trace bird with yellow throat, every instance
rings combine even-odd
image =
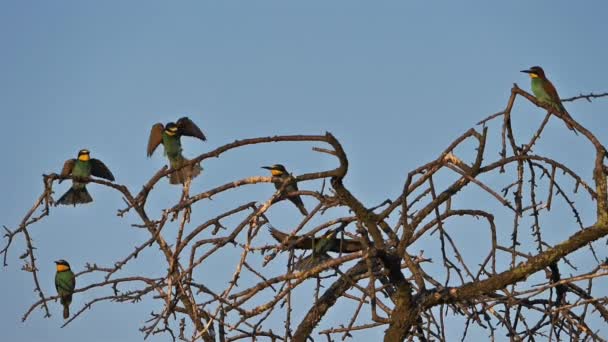
[[[101,161],[94,158],[90,158],[90,151],[86,149],[80,150],[76,159],[69,159],[65,162],[60,176],[71,176],[79,178],[88,178],[90,175],[114,181],[114,176],[105,164]],[[92,202],[93,200],[86,188],[86,184],[78,179],[72,179],[72,186],[56,203],[56,205],[60,204],[65,205],[73,205]]]
[[[74,274],[72,271],[68,262],[62,259],[55,262],[56,266],[55,285],[57,291],[60,298],[60,302],[63,307],[63,318],[66,319],[69,317],[69,307],[72,301],[72,298],[76,283]]]
[[[539,66],[534,66],[526,70],[522,70],[523,73],[528,73],[531,79],[531,89],[536,98],[542,103],[551,107],[570,119],[573,120],[564,107],[555,87],[547,77],[543,69]],[[574,128],[571,124],[565,121],[568,128],[576,132]]]
[[[174,122],[170,122],[165,125],[158,123],[154,124],[150,132],[147,150],[147,156],[150,157],[158,146],[162,144],[166,155],[170,163],[170,167],[177,170],[169,175],[170,184],[185,184],[187,180],[191,179],[199,175],[202,170],[200,165],[194,165],[184,166],[189,160],[182,155],[181,136],[188,136],[197,138],[202,141],[206,141],[206,137],[198,126],[191,120],[187,117],[183,117]]]
[[[271,166],[263,166],[264,169],[270,170],[272,176],[278,178],[279,181],[274,182],[275,187],[278,191],[282,186],[283,182],[287,181],[287,184],[284,189],[279,199],[285,198],[287,194],[299,191],[297,184],[295,180],[288,172],[285,167],[281,164],[275,164]],[[300,211],[304,216],[308,216],[308,211],[307,211],[301,198],[299,195],[290,195],[288,198]]]

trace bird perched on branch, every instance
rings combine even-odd
[[[270,232],[274,239],[280,242],[286,242],[289,248],[304,249],[308,249],[312,251],[310,255],[300,260],[294,267],[301,271],[306,271],[332,258],[326,252],[345,253],[351,253],[363,250],[361,242],[351,239],[340,239],[336,237],[337,233],[343,230],[343,226],[332,230],[328,230],[319,237],[307,237],[291,236],[276,229],[271,226]],[[296,241],[301,240],[300,243]]]
[[[564,107],[556,90],[552,83],[548,80],[543,69],[539,66],[534,66],[527,70],[522,70],[523,73],[528,73],[531,79],[531,88],[534,95],[540,102],[553,108],[565,116],[571,119],[571,117]],[[569,122],[565,122],[568,128],[576,132]]]
[[[275,164],[271,166],[263,166],[262,168],[266,169],[270,171],[273,177],[279,178],[280,180],[274,183],[276,189],[279,190],[286,179],[290,179],[284,189],[280,197],[280,199],[288,198],[291,202],[295,204],[296,206],[305,217],[308,213],[300,196],[298,195],[286,197],[285,195],[289,193],[299,191],[298,189],[297,182],[293,178],[288,172],[284,166],[280,164]]]
[[[333,230],[326,231],[320,238],[296,236],[291,236],[272,227],[269,230],[274,239],[281,243],[285,243],[289,249],[307,249],[312,250],[311,255],[307,256],[296,263],[295,268],[301,271],[306,271],[332,258],[326,252],[331,252],[347,254],[357,252],[362,250],[366,247],[360,241],[352,239],[338,238],[335,236],[345,227],[339,227]],[[384,285],[383,293],[388,297],[394,296],[395,290],[387,276],[378,271],[375,277]],[[379,270],[382,264],[375,262]]]
[[[177,169],[183,166],[188,160],[182,155],[181,136],[187,136],[194,137],[206,142],[206,137],[198,126],[187,117],[183,117],[174,122],[169,122],[164,127],[162,123],[157,123],[153,125],[150,134],[147,149],[147,156],[150,157],[158,146],[159,144],[163,144],[165,153],[170,163],[171,168]],[[203,169],[199,165],[191,165],[180,169],[170,174],[170,184],[184,184],[187,180],[198,176]]]
[[[90,158],[90,151],[86,149],[80,150],[76,159],[70,159],[65,162],[60,175],[64,177],[70,175],[76,177],[83,178],[87,178],[92,175],[98,177],[114,181],[114,176],[104,163],[97,159]],[[67,205],[73,205],[92,202],[93,200],[86,188],[86,184],[76,179],[73,179],[72,186],[56,203],[56,205],[60,204]]]
[[[69,307],[72,301],[72,297],[75,287],[75,277],[72,271],[68,262],[62,259],[55,262],[56,266],[55,285],[57,291],[60,298],[60,302],[63,306],[63,318],[66,319],[69,317]]]

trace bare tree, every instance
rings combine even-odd
[[[337,167],[282,180],[276,177],[249,177],[213,187],[201,193],[191,194],[187,183],[175,205],[155,214],[145,210],[148,197],[154,195],[155,185],[175,170],[162,168],[136,194],[125,185],[94,179],[82,180],[112,188],[127,204],[117,212],[120,217],[135,213],[141,222],[133,229],[145,229],[150,237],[127,255],[117,256],[113,266],[100,266],[92,262],[75,277],[93,273],[103,275],[103,281],[88,283],[79,280],[75,295],[91,292],[96,298],[75,309],[65,325],[82,316],[86,309],[101,301],[134,302],[145,300],[161,301],[163,310],[153,313],[141,330],[145,337],[164,332],[176,340],[232,341],[256,339],[302,341],[319,335],[345,339],[364,329],[382,329],[386,341],[401,341],[409,337],[421,340],[445,340],[449,320],[459,320],[463,340],[472,326],[486,330],[490,338],[508,336],[511,340],[564,339],[604,341],[600,327],[608,321],[607,297],[598,296],[598,285],[608,273],[604,243],[598,244],[608,233],[607,150],[592,132],[573,119],[539,103],[534,97],[514,85],[506,109],[485,119],[453,141],[435,159],[409,172],[403,185],[386,187],[391,198],[376,206],[368,206],[342,183],[350,168],[346,152],[333,134],[278,136],[238,140],[192,159],[188,166],[249,145],[276,142],[312,142],[320,145],[313,150],[336,157]],[[23,270],[31,273],[39,299],[23,314],[24,321],[37,309],[50,317],[49,303],[58,299],[57,295],[44,293],[39,281],[33,226],[52,213],[54,181],[70,178],[51,173],[43,176],[44,190],[16,229],[5,228],[7,242],[2,251],[5,267],[15,236],[24,235]],[[543,141],[542,134],[550,118],[566,121],[589,143],[587,153],[593,153],[592,176],[577,174],[576,167],[535,152]],[[207,201],[238,187],[271,181],[283,183],[273,195],[258,202],[234,203],[232,209],[205,221],[190,222],[191,214]],[[267,210],[278,201],[291,196],[305,196],[317,203],[307,216],[295,217],[291,227],[276,227]],[[517,96],[547,111],[543,120],[531,136],[516,135],[512,126],[512,111]],[[226,252],[234,257],[233,273],[222,290],[215,289],[196,273],[212,256]],[[158,249],[166,262],[166,275],[154,278],[144,274],[125,274],[123,268],[146,249]],[[332,255],[306,268],[296,268],[298,258],[308,256],[323,239],[331,243],[325,251]],[[576,231],[570,234],[544,222],[554,211],[571,211],[572,221],[562,224]],[[476,239],[485,258],[470,261],[459,245],[463,237]],[[306,181],[323,180],[319,191],[284,192],[289,182],[295,180],[305,189]],[[331,308],[342,310],[341,319],[325,330],[316,329]],[[584,253],[595,262],[578,265],[568,258],[575,252]],[[594,216],[588,224],[579,209],[595,203]],[[295,294],[313,299],[307,307],[293,305]],[[577,96],[563,101],[603,97],[607,94]],[[294,320],[293,311],[302,312],[303,319]],[[167,226],[176,226],[177,233],[167,234]],[[112,289],[112,295],[99,295],[104,288]]]

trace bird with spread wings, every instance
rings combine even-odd
[[[150,133],[147,149],[147,156],[150,157],[161,143],[164,147],[164,150],[172,168],[176,170],[169,175],[171,184],[185,184],[186,181],[199,175],[202,169],[199,165],[183,165],[190,161],[182,155],[181,136],[188,136],[197,138],[202,141],[206,141],[206,137],[198,126],[191,120],[187,117],[183,117],[175,122],[170,122],[165,125],[161,123],[157,123],[153,125]]]

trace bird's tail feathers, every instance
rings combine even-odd
[[[309,213],[308,212],[304,205],[303,201],[301,200],[300,196],[296,196],[298,197],[289,197],[289,199],[300,211],[304,216],[308,216]]]
[[[198,163],[193,165],[187,166],[177,171],[173,172],[170,176],[170,184],[185,184],[188,179],[192,179],[196,177],[200,174],[203,169]]]
[[[64,319],[68,319],[70,314],[69,311],[69,305],[67,304],[66,303],[63,307],[63,317]]]
[[[93,201],[92,197],[91,197],[86,188],[84,186],[80,188],[76,188],[72,187],[63,195],[61,197],[56,203],[56,205],[60,204],[65,205],[74,205],[78,204],[89,203]]]
[[[564,122],[568,129],[572,130],[577,136],[578,134],[578,133],[574,127],[570,124],[568,122],[564,121]]]
[[[69,307],[71,303],[72,299],[72,295],[70,294],[68,295],[63,296],[60,298],[60,302],[63,306],[63,318],[66,319],[69,317]]]
[[[553,107],[559,111],[566,119],[566,120],[563,120],[568,129],[572,130],[577,136],[578,134],[578,133],[572,125],[567,121],[565,121],[568,119],[574,121],[572,117],[565,108],[561,102],[556,103],[558,104],[553,103]]]
[[[298,209],[299,209],[302,214],[302,215],[307,216],[308,216],[309,213],[308,212],[303,203],[298,204],[300,205],[297,204]]]
[[[570,120],[574,121],[574,120],[568,112],[567,112],[563,106],[562,107],[562,113],[564,116],[566,118]],[[577,131],[575,129],[568,121],[564,120],[565,125],[576,134],[578,135]]]

